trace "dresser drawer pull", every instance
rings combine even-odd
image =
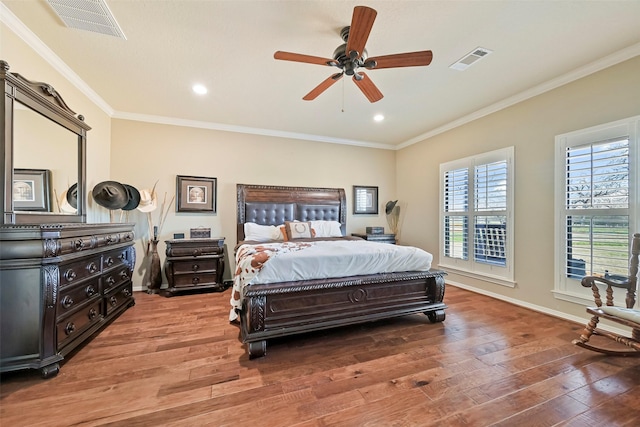
[[[112,266],[114,262],[114,260],[110,257],[108,257],[107,259],[106,257],[105,264],[108,266]]]
[[[116,282],[114,278],[111,276],[110,276],[106,278],[106,281],[109,286],[111,286]]]
[[[74,280],[77,276],[77,275],[74,270],[70,269],[69,269],[65,272],[64,276],[66,279],[66,280],[70,282]]]
[[[200,282],[200,278],[199,277],[196,277],[192,278],[192,283],[194,284],[198,284]]]
[[[107,244],[111,244],[115,242],[116,240],[116,238],[114,236],[110,235],[109,234],[106,238],[106,242]]]
[[[74,303],[73,299],[69,296],[67,295],[62,299],[61,303],[64,308],[67,309],[73,305]]]
[[[92,274],[98,271],[98,269],[97,265],[93,262],[92,262],[87,266],[87,270]]]
[[[126,252],[124,252],[120,254],[119,258],[124,261],[124,259],[125,261],[127,257]]]
[[[131,233],[127,233],[124,235],[124,239],[128,241],[132,240],[133,237]]]
[[[76,327],[75,327],[74,323],[70,322],[65,326],[65,331],[66,335],[70,335],[75,331]]]
[[[193,256],[197,256],[201,255],[201,250],[199,249],[194,249],[192,253]]]
[[[88,298],[96,294],[96,289],[91,285],[90,285],[85,288],[85,292]]]
[[[97,312],[95,308],[91,308],[88,313],[88,317],[91,321],[92,320],[96,318],[98,313]]]
[[[115,296],[111,296],[109,300],[109,301],[111,305],[111,306],[115,307],[118,303],[118,301],[116,297]]]
[[[85,244],[83,240],[81,239],[79,239],[75,241],[74,244],[76,250],[81,250],[84,248]]]
[[[194,272],[199,270],[200,268],[199,264],[193,264],[192,267],[192,271],[194,271]]]

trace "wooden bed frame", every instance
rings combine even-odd
[[[443,298],[445,289],[444,272],[438,270],[390,273],[246,286],[240,316],[242,341],[247,344],[249,358],[265,356],[267,339],[417,313],[425,313],[432,323],[443,321],[445,317]],[[278,225],[288,221],[332,220],[341,222],[343,235],[346,233],[346,200],[344,189],[251,185],[237,184],[237,242],[244,240],[244,222],[253,222],[264,225]]]

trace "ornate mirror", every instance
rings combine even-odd
[[[4,118],[4,130],[0,137],[3,143],[2,174],[4,181],[2,188],[3,211],[2,224],[26,224],[86,222],[86,162],[85,158],[86,134],[90,127],[84,123],[82,115],[76,116],[53,87],[45,83],[31,81],[16,73],[10,73],[8,63],[0,59],[0,77],[4,91],[4,102],[0,106],[0,113]]]

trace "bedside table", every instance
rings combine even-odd
[[[366,234],[352,233],[352,236],[359,237],[369,241],[384,243],[395,244],[396,242],[395,238],[395,234]]]
[[[168,282],[168,288],[162,291],[163,296],[170,297],[180,292],[201,290],[210,291],[224,291],[227,287],[223,284],[224,262],[224,238],[201,238],[166,240],[166,257],[164,265],[164,269]]]

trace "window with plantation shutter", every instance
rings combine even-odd
[[[563,135],[556,137],[556,204],[557,216],[556,291],[560,294],[574,295],[578,296],[584,294],[579,281],[586,275],[599,275],[613,277],[627,277],[631,235],[640,229],[638,206],[638,149],[637,136],[640,120],[633,118]]]
[[[513,230],[511,213],[513,205],[512,177],[513,147],[442,164],[440,168],[441,176],[441,265],[449,269],[458,270],[487,278],[496,279],[497,283],[513,286]]]

